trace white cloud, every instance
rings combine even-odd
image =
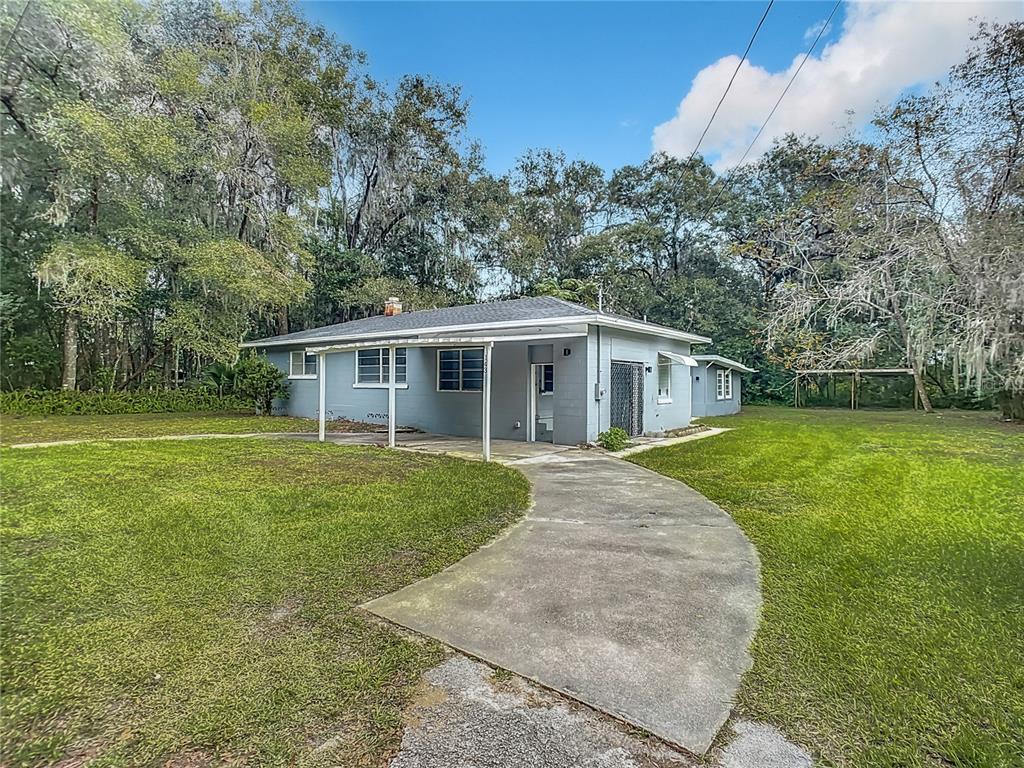
[[[829,34],[834,26],[830,20],[827,24],[827,30],[826,28],[826,19],[822,19],[817,22],[805,30],[803,37],[805,44],[810,45],[820,32],[823,34]]]
[[[1001,21],[1024,16],[1020,2],[897,2],[887,3],[854,0],[845,4],[846,13],[838,39],[809,58],[747,160],[753,160],[766,150],[774,138],[789,132],[820,136],[826,142],[841,136],[850,126],[859,127],[867,123],[878,106],[890,102],[905,89],[940,79],[963,55],[977,26],[974,17]],[[715,159],[716,168],[727,168],[736,164],[804,56],[802,51],[784,71],[771,72],[745,61],[699,152]],[[680,104],[675,117],[653,129],[653,148],[677,157],[689,156],[740,58],[731,54],[700,70]]]

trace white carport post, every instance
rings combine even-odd
[[[490,461],[491,451],[491,365],[494,342],[488,342],[485,346],[483,352],[483,362],[484,372],[482,398],[482,428],[483,460],[486,462]]]
[[[390,448],[396,447],[396,375],[396,349],[394,345],[388,347],[389,363],[388,392],[388,444]]]
[[[319,381],[319,398],[318,405],[319,425],[318,438],[319,442],[325,442],[326,408],[326,369],[325,365],[326,357],[326,353],[322,352],[318,354],[317,363],[317,369]]]

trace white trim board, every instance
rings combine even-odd
[[[483,347],[490,343],[531,341],[586,337],[587,333],[583,331],[552,334],[533,334],[513,336],[462,336],[415,338],[388,338],[312,347],[305,347],[308,353],[332,352],[342,352],[369,348],[386,347],[391,345],[403,347]]]
[[[243,342],[240,346],[244,348],[301,345],[306,344],[308,349],[318,349],[316,343],[352,342],[363,339],[374,339],[381,344],[380,338],[400,339],[429,334],[447,333],[457,331],[467,332],[527,328],[534,327],[539,329],[561,325],[595,325],[632,331],[644,334],[696,343],[712,343],[710,338],[648,323],[603,315],[583,316],[576,315],[552,318],[429,327],[390,331],[382,331],[346,334],[316,338]],[[485,341],[513,340],[498,336]],[[561,335],[573,335],[569,332]]]

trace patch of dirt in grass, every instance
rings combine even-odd
[[[414,576],[425,562],[427,557],[426,553],[413,549],[401,549],[389,553],[387,557],[377,561],[369,563],[365,566],[367,575],[373,577],[373,581],[381,586],[386,590],[381,594],[386,594],[404,584],[407,577],[403,576],[401,583],[394,583],[396,575]],[[360,602],[367,599],[361,592],[353,597]]]
[[[298,597],[290,597],[275,606],[252,626],[250,633],[254,639],[268,640],[287,634],[304,627],[305,623],[300,614],[303,603]]]
[[[11,546],[14,551],[14,556],[25,556],[27,557],[51,550],[61,545],[61,538],[53,535],[46,535],[44,536],[24,536],[11,539]],[[12,528],[17,528],[21,524],[16,520],[8,520],[8,526]]]
[[[403,725],[407,728],[421,728],[432,710],[448,701],[449,696],[442,688],[431,685],[426,679],[421,679],[414,689],[408,705],[403,715]]]
[[[235,760],[218,761],[207,752],[200,750],[184,750],[169,757],[162,764],[163,768],[207,768],[215,765],[224,766],[244,764],[243,761]]]
[[[94,741],[90,742],[80,742],[73,745],[66,750],[64,757],[52,764],[52,768],[80,768],[87,765],[99,756],[102,752],[104,748],[104,744]]]
[[[396,749],[395,745],[380,742],[380,735],[374,732],[374,726],[367,721],[357,724],[342,724],[333,729],[333,735],[310,740],[309,745],[310,749],[294,764],[306,768],[373,768],[386,766]]]
[[[383,429],[386,433],[387,427],[386,425],[340,419],[326,421],[325,428],[326,432],[349,433],[379,432]]]

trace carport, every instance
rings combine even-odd
[[[352,352],[373,348],[387,349],[389,363],[387,384],[388,398],[388,447],[396,447],[397,410],[396,349],[401,348],[431,347],[436,348],[478,348],[483,350],[483,382],[481,390],[481,427],[482,457],[484,461],[491,461],[491,399],[492,359],[495,345],[503,343],[552,341],[561,339],[587,337],[587,330],[561,330],[549,333],[448,336],[423,336],[416,338],[391,338],[308,347],[306,353],[318,355],[318,371],[326,371],[326,356],[331,353]],[[326,376],[319,375],[318,409],[319,431],[319,441],[325,441],[327,388]]]

